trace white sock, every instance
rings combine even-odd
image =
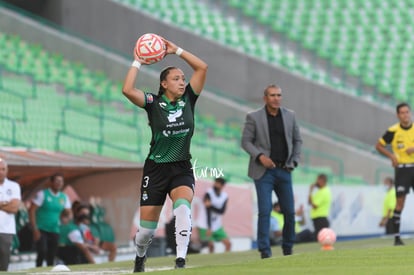
[[[151,229],[142,227],[140,227],[137,232],[135,236],[136,252],[137,256],[141,257],[145,256],[147,250],[152,241],[152,239],[154,235],[155,229]]]
[[[187,204],[181,204],[173,210],[173,212],[176,218],[175,223],[175,234],[176,242],[177,258],[186,258],[189,243],[191,234],[191,210]]]

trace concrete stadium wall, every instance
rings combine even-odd
[[[106,217],[108,223],[112,225],[116,238],[117,244],[128,244],[130,240],[130,233],[132,222],[131,217],[133,217],[136,211],[139,201],[139,188],[142,175],[142,168],[134,172],[114,172],[107,174],[100,174],[87,176],[71,182],[71,185],[83,201],[88,201],[91,196],[96,197],[101,197],[103,205],[106,210],[105,219]]]

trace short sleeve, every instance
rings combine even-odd
[[[19,184],[16,184],[14,189],[13,192],[11,199],[16,199],[21,200],[21,189]]]
[[[37,192],[35,196],[32,200],[32,201],[35,205],[40,206],[43,204],[44,196],[44,190],[41,190]]]
[[[65,204],[64,208],[69,209],[71,208],[71,203],[69,198],[65,193]]]
[[[185,92],[187,94],[190,101],[192,107],[194,107],[195,104],[199,96],[199,95],[194,92],[189,82],[186,87]]]
[[[395,132],[394,132],[387,130],[384,134],[379,140],[379,142],[383,145],[390,144],[392,141],[394,137]]]
[[[84,242],[81,232],[79,231],[81,230],[75,229],[71,231],[68,235],[69,240],[73,243],[84,243]]]
[[[149,112],[152,108],[154,102],[157,97],[155,94],[144,92],[144,104],[143,108]]]

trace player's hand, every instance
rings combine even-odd
[[[139,64],[143,64],[147,65],[151,64],[151,63],[145,60],[144,60],[139,57],[138,56],[136,53],[135,49],[133,52],[134,57],[134,61],[135,60],[139,62],[141,63]]]
[[[166,54],[175,54],[178,48],[178,46],[172,42],[162,37],[161,37],[166,46]]]

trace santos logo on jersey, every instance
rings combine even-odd
[[[181,109],[177,111],[169,114],[167,118],[168,118],[169,122],[176,122],[177,118],[181,116],[182,116],[183,112],[182,113],[182,109]]]

